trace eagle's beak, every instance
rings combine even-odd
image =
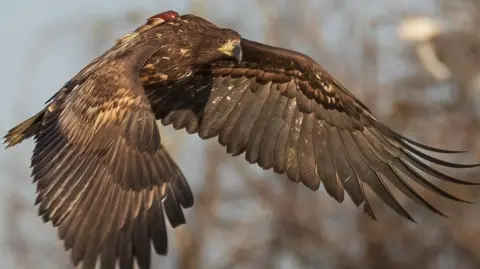
[[[243,50],[240,43],[237,43],[234,48],[234,49],[233,53],[235,57],[238,60],[239,64],[242,60],[243,56]]]
[[[219,51],[229,56],[233,56],[240,62],[241,62],[243,55],[243,51],[241,45],[238,41],[239,40],[228,40],[224,45],[219,48]]]

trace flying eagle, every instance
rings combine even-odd
[[[6,147],[15,145],[27,138],[34,137],[36,142],[31,162],[33,169],[32,175],[37,185],[37,200],[40,215],[57,227],[66,250],[71,250],[71,258],[75,266],[81,262],[84,269],[93,269],[99,256],[102,269],[113,268],[118,260],[121,269],[132,268],[135,260],[142,269],[150,268],[151,243],[158,254],[165,255],[167,251],[166,215],[173,228],[186,222],[182,209],[193,206],[193,195],[183,174],[162,145],[156,121],[199,135],[203,140],[216,137],[228,153],[235,156],[244,153],[247,161],[287,176],[292,182],[301,182],[312,190],[317,190],[322,182],[327,193],[339,202],[344,201],[344,189],[357,206],[363,205],[365,213],[376,218],[363,189],[368,186],[389,206],[402,216],[412,220],[409,214],[394,197],[384,181],[388,181],[413,200],[438,214],[443,214],[420,196],[410,185],[410,180],[435,193],[453,200],[466,202],[429,183],[417,170],[441,180],[467,185],[476,185],[449,176],[431,168],[420,159],[448,167],[462,168],[478,166],[455,164],[437,159],[416,148],[438,153],[456,153],[417,143],[393,131],[377,120],[367,107],[312,59],[300,53],[243,39],[235,30],[221,28],[202,18],[192,15],[182,15],[169,11],[151,17],[146,24],[119,40],[115,46],[93,61],[68,82],[49,100],[42,111],[10,130],[5,137]]]

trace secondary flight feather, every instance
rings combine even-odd
[[[435,193],[456,201],[463,201],[436,186],[421,175],[419,171],[441,180],[467,185],[477,185],[445,175],[425,164],[424,160],[447,167],[464,168],[478,166],[450,163],[433,157],[416,148],[438,153],[457,153],[423,145],[398,134],[376,119],[368,108],[317,63],[306,55],[244,39],[234,30],[221,28],[200,17],[168,11],[151,17],[146,24],[119,40],[115,46],[93,61],[68,82],[48,101],[42,111],[11,129],[5,137],[6,146],[13,146],[32,136],[36,143],[32,159],[32,175],[37,185],[37,202],[42,217],[56,226],[67,250],[71,250],[72,260],[75,265],[81,262],[84,269],[93,269],[100,256],[101,269],[114,268],[117,262],[121,269],[133,268],[134,260],[143,269],[149,269],[151,243],[158,254],[166,254],[168,245],[164,215],[174,228],[186,222],[182,209],[193,206],[193,195],[185,178],[162,144],[156,121],[197,134],[203,139],[217,137],[228,153],[235,156],[245,153],[246,161],[285,175],[290,181],[302,183],[312,190],[317,190],[322,182],[327,193],[341,203],[346,192],[357,206],[363,205],[364,211],[375,218],[364,190],[367,185],[389,206],[402,216],[412,220],[409,214],[395,198],[385,181],[389,182],[414,201],[437,213],[443,214],[410,187],[412,181]]]

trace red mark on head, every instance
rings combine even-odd
[[[163,20],[165,21],[178,17],[179,15],[178,13],[172,10],[169,10],[155,15],[150,17],[149,20],[158,18]]]

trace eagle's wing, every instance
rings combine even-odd
[[[149,268],[152,241],[157,254],[167,254],[167,235],[164,217],[165,213],[173,227],[185,223],[182,207],[190,207],[193,203],[192,193],[182,173],[161,144],[159,130],[139,78],[139,70],[148,54],[142,55],[142,47],[124,55],[104,55],[92,63],[55,95],[43,120],[41,130],[37,136],[32,161],[34,180],[37,184],[39,214],[59,228],[59,237],[64,240],[65,249],[72,249],[72,259],[75,265],[82,261],[84,269],[94,269],[97,257],[101,256],[102,269],[114,268],[117,259],[122,269],[132,268],[135,258],[141,268]]]
[[[176,129],[185,128],[190,133],[198,133],[201,138],[206,139],[218,136],[220,144],[226,147],[228,153],[236,156],[245,152],[246,160],[265,169],[273,168],[276,173],[286,173],[291,181],[302,183],[316,191],[322,181],[327,193],[338,201],[344,201],[344,189],[357,206],[364,204],[364,209],[371,217],[375,218],[364,191],[364,185],[368,186],[387,204],[404,217],[412,219],[392,194],[384,181],[388,181],[410,198],[437,213],[443,214],[420,196],[409,184],[409,179],[438,194],[454,200],[462,201],[432,184],[413,168],[418,169],[438,179],[461,184],[474,184],[455,179],[429,167],[421,161],[419,157],[440,165],[450,167],[472,167],[473,165],[452,164],[432,157],[414,148],[411,144],[432,152],[448,152],[416,143],[391,130],[375,119],[367,108],[315,62],[306,56],[290,51],[268,46],[247,40],[242,40],[244,63],[228,62],[218,62],[199,72],[191,79],[180,84],[172,85],[169,91],[160,92],[155,90],[158,86],[146,76],[141,76],[146,85],[146,92],[157,118],[161,118],[164,125],[172,124]]]

